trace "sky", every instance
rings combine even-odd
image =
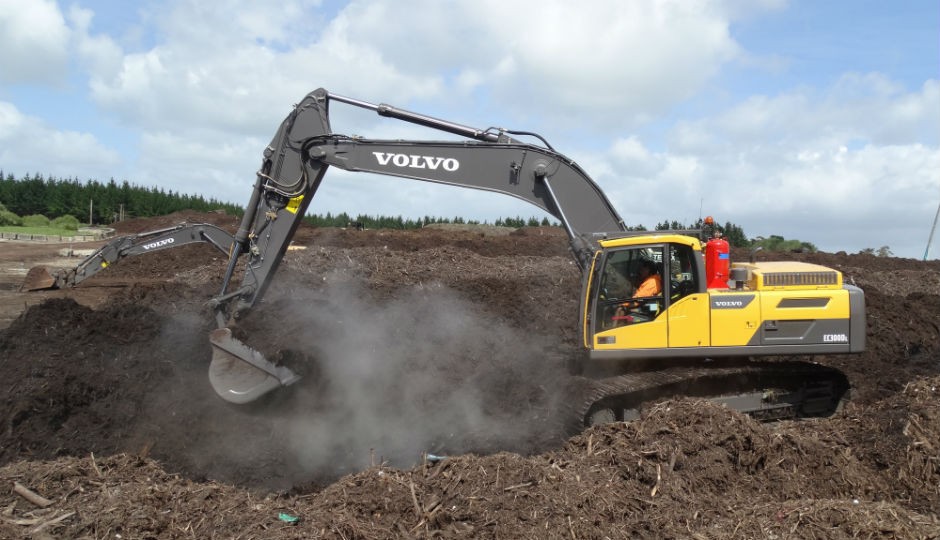
[[[651,227],[667,219],[690,223],[706,215],[741,226],[749,237],[776,235],[812,243],[827,252],[888,248],[896,256],[923,259],[940,201],[940,4],[934,0],[582,0],[284,0],[274,3],[239,0],[0,0],[0,169],[5,174],[120,181],[246,205],[264,149],[293,105],[316,87],[372,103],[384,103],[479,128],[494,126],[539,133],[558,151],[575,160],[600,185],[627,224]],[[540,209],[505,195],[331,169],[308,210],[313,213],[459,217],[491,222],[504,217],[547,217]],[[330,115],[334,132],[371,138],[442,139],[451,136],[334,103]],[[930,259],[940,258],[940,232],[929,247]]]

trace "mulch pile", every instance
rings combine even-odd
[[[203,303],[217,291],[225,263],[213,251],[197,245],[125,260],[80,286],[95,287],[113,281],[134,284],[113,288],[107,307],[92,309],[60,295],[30,308],[0,334],[0,417],[3,421],[0,442],[0,538],[425,538],[939,538],[940,529],[940,263],[844,254],[759,254],[761,258],[793,258],[833,266],[865,290],[868,303],[868,350],[860,355],[817,358],[845,372],[853,386],[852,402],[831,418],[764,424],[706,401],[680,398],[650,406],[637,421],[570,433],[557,421],[573,388],[564,361],[578,353],[576,326],[580,278],[559,228],[532,228],[501,235],[471,230],[367,231],[301,228],[289,252],[263,304],[240,321],[239,330],[268,355],[304,366],[305,379],[254,408],[235,407],[218,400],[206,381],[210,319]],[[188,213],[121,224],[123,234],[155,229],[183,221],[211,222],[230,229],[237,224],[229,215]]]

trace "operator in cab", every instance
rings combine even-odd
[[[650,260],[642,260],[639,266],[637,280],[639,284],[633,298],[641,298],[657,296],[662,293],[662,279],[658,271],[656,263]]]
[[[635,292],[631,300],[623,303],[617,308],[617,316],[624,316],[626,312],[639,306],[637,300],[650,297],[654,297],[662,294],[662,278],[658,270],[656,263],[652,260],[644,259],[639,264],[637,271],[637,283]]]

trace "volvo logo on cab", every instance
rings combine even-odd
[[[735,294],[737,295],[716,295],[711,298],[711,309],[742,309],[749,305],[754,300],[755,295],[751,294],[745,295]]]
[[[372,152],[379,164],[385,166],[390,164],[397,167],[408,168],[436,170],[440,168],[446,171],[451,172],[458,170],[460,165],[458,159],[429,156],[425,156],[378,152]]]

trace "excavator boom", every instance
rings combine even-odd
[[[322,88],[309,93],[284,120],[265,151],[249,203],[235,236],[221,292],[212,302],[220,330],[225,328],[262,298],[292,238],[329,167],[394,176],[501,193],[527,201],[559,219],[568,234],[571,250],[582,271],[590,262],[598,239],[624,231],[624,223],[597,184],[572,160],[554,151],[549,145],[539,146],[516,140],[506,130],[478,129],[393,107],[330,94]],[[209,377],[217,394],[232,402],[251,401],[273,389],[296,380],[292,373],[275,374],[276,369],[258,352],[226,333],[215,333],[210,340],[214,348]],[[402,120],[445,132],[470,137],[471,141],[388,141],[359,138],[333,133],[329,119],[331,101],[369,109],[382,116]],[[233,285],[236,263],[243,254],[248,258],[240,286]]]
[[[505,131],[473,128],[384,105],[376,105],[332,94],[319,88],[306,96],[283,122],[265,151],[251,198],[234,240],[241,248],[233,251],[222,294],[226,296],[234,268],[234,259],[243,252],[248,254],[250,272],[246,273],[230,316],[251,307],[263,293],[329,166],[351,171],[375,173],[501,193],[529,202],[559,219],[567,232],[575,259],[583,270],[596,248],[596,240],[610,232],[617,233],[625,229],[622,220],[598,185],[573,161],[548,147],[527,144],[512,138]],[[351,137],[333,133],[329,121],[329,107],[332,100],[373,110],[382,115],[473,138],[473,141],[385,141]]]

